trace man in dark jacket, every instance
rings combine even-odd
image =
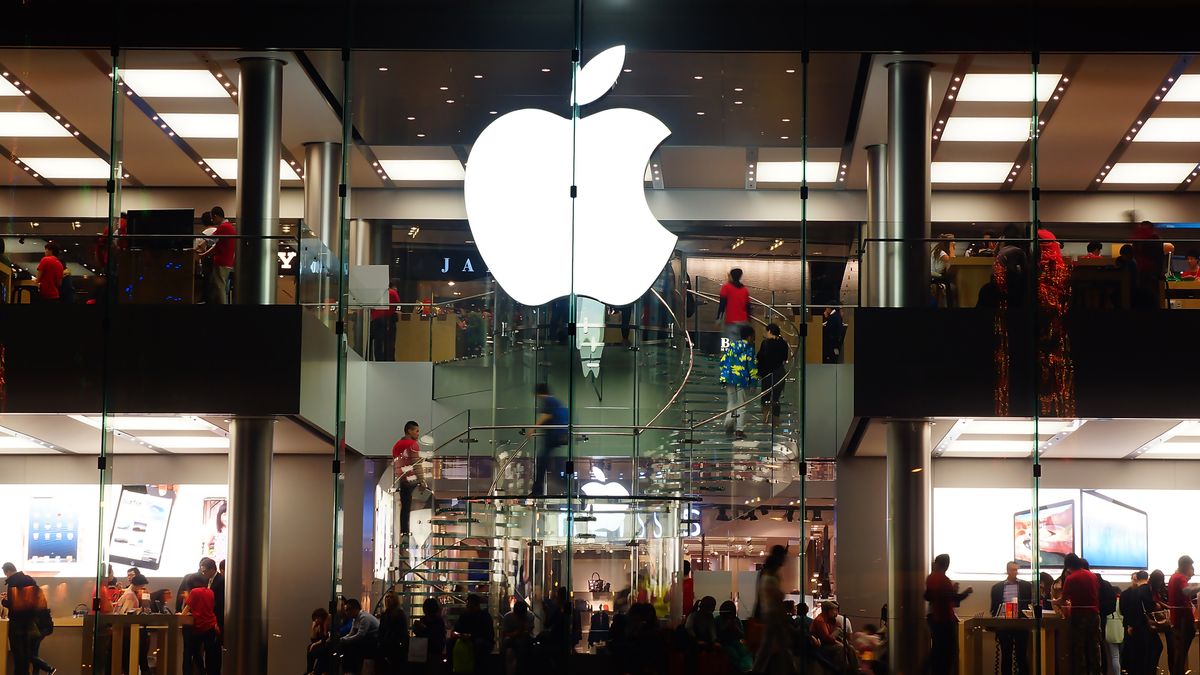
[[[1000,298],[1009,309],[1025,306],[1028,296],[1029,282],[1032,275],[1028,251],[1025,247],[1027,241],[1022,239],[1020,229],[1014,225],[1009,225],[1004,230],[1003,241],[997,253],[993,267],[994,278]]]
[[[39,590],[34,579],[25,573],[18,571],[14,563],[6,562],[2,567],[6,580],[6,596],[2,604],[9,612],[8,629],[8,640],[14,664],[14,673],[28,673],[32,664],[32,647],[35,640],[40,637],[35,621],[38,607]]]
[[[1016,602],[1018,610],[1030,607],[1033,601],[1033,588],[1031,582],[1017,578],[1020,567],[1016,562],[1009,562],[1006,569],[1007,575],[1006,579],[993,585],[991,592],[991,611],[993,616],[1004,616],[1004,605],[1008,602]],[[1020,631],[996,631],[1001,657],[1001,675],[1025,675],[1028,671],[1028,632]]]

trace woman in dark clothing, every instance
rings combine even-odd
[[[446,626],[441,613],[440,603],[435,598],[427,598],[423,604],[423,617],[413,622],[412,632],[414,636],[428,638],[428,649],[424,672],[427,675],[441,675],[445,670]]]
[[[315,675],[324,675],[329,672],[328,662],[329,650],[329,613],[325,608],[317,607],[311,615],[312,622],[310,628],[310,643],[307,653],[307,668],[306,672]]]
[[[490,672],[489,662],[495,639],[495,633],[492,617],[482,607],[482,602],[479,595],[472,594],[467,597],[466,609],[455,624],[453,631],[455,640],[468,640],[472,644],[474,655],[473,661],[474,665],[473,672],[479,674]],[[458,664],[453,664],[455,672],[468,672],[459,670]],[[450,653],[454,653],[455,649],[451,648]]]
[[[764,419],[772,420],[777,423],[780,410],[780,401],[789,353],[788,343],[781,337],[780,327],[774,323],[767,325],[767,335],[760,345],[757,355],[757,368],[760,375],[763,392],[762,402]]]
[[[394,592],[388,590],[383,599],[383,610],[379,617],[379,661],[376,665],[376,672],[382,675],[395,675],[403,672],[408,650],[408,619],[406,613],[401,609],[398,597]]]

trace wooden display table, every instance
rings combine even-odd
[[[969,618],[959,624],[960,635],[959,672],[977,674],[991,673],[994,669],[993,660],[984,656],[984,636],[985,632],[1010,631],[1022,631],[1032,634],[1029,642],[1030,658],[1040,662],[1039,672],[1045,675],[1068,672],[1066,641],[1066,620],[1056,615],[1046,615],[1041,620],[1039,629],[1038,622],[1031,618]],[[1039,630],[1041,647],[1037,649],[1032,635],[1034,630]],[[1026,672],[1034,672],[1030,667]]]
[[[8,673],[10,657],[8,639],[8,619],[0,619],[0,673]],[[77,617],[55,617],[53,621],[56,629],[70,627],[82,627],[85,619]]]
[[[179,627],[192,624],[192,616],[169,614],[131,614],[127,615],[99,615],[100,624],[99,631],[111,626],[110,666],[107,673],[122,673],[123,645],[128,634],[130,667],[135,669],[140,654],[141,629],[161,631],[165,639],[160,641],[154,672],[161,675],[175,672],[180,653],[181,634]],[[96,634],[95,623],[97,615],[90,615],[80,620],[83,626],[82,655],[82,671],[85,675],[95,672],[94,660],[96,652],[93,639]]]
[[[948,264],[945,275],[952,285],[956,308],[974,308],[977,303],[980,289],[991,280],[994,258],[989,256],[979,256],[975,257],[953,257]]]
[[[1177,309],[1200,309],[1200,281],[1187,280],[1183,281],[1173,281],[1167,283],[1167,295],[1170,308]]]

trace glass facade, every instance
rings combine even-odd
[[[1189,53],[843,51],[753,44],[709,49],[646,31],[654,17],[630,14],[627,40],[613,15],[578,6],[571,21],[469,50],[458,43],[308,49],[302,35],[285,51],[7,47],[0,50],[0,466],[8,517],[0,523],[0,562],[9,562],[4,660],[26,669],[31,650],[64,673],[175,672],[195,659],[214,672],[706,672],[738,672],[1187,673],[1197,662],[1187,506],[1197,484],[1191,345],[1199,268],[1195,66]]]

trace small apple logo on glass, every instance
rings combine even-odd
[[[628,505],[624,503],[613,502],[591,504],[591,512],[596,518],[591,527],[591,531],[597,533],[603,533],[609,536],[622,536],[624,529]],[[592,480],[581,485],[580,490],[586,495],[593,497],[629,497],[629,491],[621,484],[614,482],[608,482],[605,473],[598,467],[592,465],[590,473]]]
[[[618,107],[574,120],[539,109],[522,109],[501,116],[481,132],[468,157],[464,186],[465,205],[474,241],[494,277],[511,297],[524,305],[539,305],[574,292],[617,307],[635,302],[657,278],[675,246],[676,238],[656,220],[645,200],[644,172],[652,152],[671,132],[659,119],[641,111]],[[595,101],[612,89],[626,60],[624,45],[602,51],[576,73],[574,98],[581,106]],[[576,198],[571,198],[571,186],[578,188]]]

